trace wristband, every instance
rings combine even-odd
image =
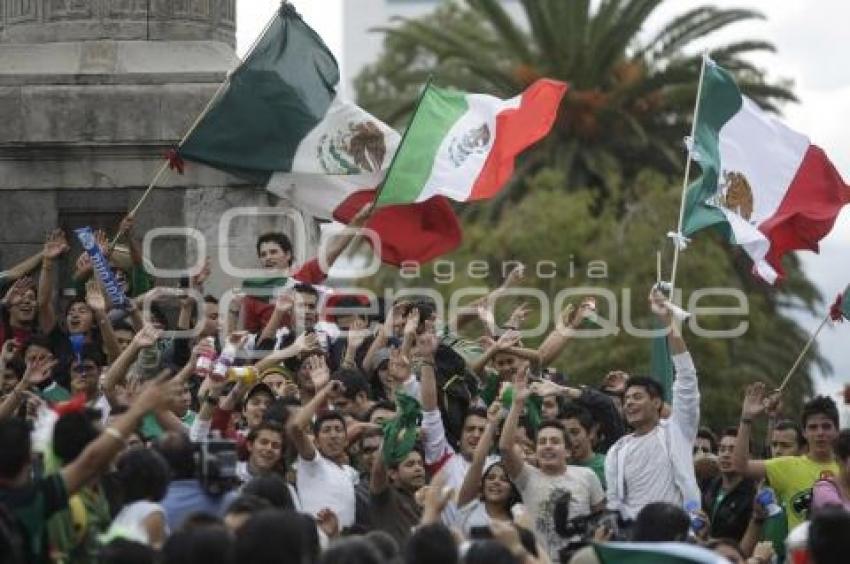
[[[114,427],[108,425],[103,431],[103,433],[113,438],[121,443],[125,445],[127,444],[126,440],[119,430]]]

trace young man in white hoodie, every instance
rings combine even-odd
[[[694,503],[699,507],[701,497],[694,473],[692,450],[698,429],[700,413],[700,397],[695,367],[683,339],[672,321],[669,303],[662,294],[655,292],[651,298],[653,311],[668,331],[668,343],[676,374],[670,416],[662,420],[663,394],[661,386],[654,380],[644,377],[630,377],[626,384],[624,399],[624,412],[626,420],[633,432],[620,438],[607,453],[605,471],[607,486],[608,509],[619,511],[624,521],[633,520],[644,506],[653,502],[667,502],[681,507],[685,504]]]

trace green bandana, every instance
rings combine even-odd
[[[394,418],[383,423],[384,440],[383,445],[383,457],[386,465],[391,466],[400,462],[412,451],[418,437],[418,430],[422,416],[420,404],[414,397],[401,393],[396,393],[396,401],[398,415]]]

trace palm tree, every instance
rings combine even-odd
[[[683,137],[689,130],[701,61],[691,44],[732,24],[763,17],[759,12],[743,9],[721,9],[709,6],[695,7],[673,19],[645,42],[638,35],[663,0],[602,0],[594,10],[590,0],[521,0],[526,26],[513,20],[497,0],[456,0],[447,3],[426,19],[397,19],[398,26],[378,29],[386,34],[386,50],[381,60],[358,76],[357,87],[360,104],[392,124],[401,125],[412,111],[420,88],[430,74],[442,85],[505,97],[514,96],[540,77],[556,78],[571,83],[554,134],[521,160],[513,189],[501,192],[511,198],[522,198],[524,178],[543,164],[562,170],[567,188],[592,186],[603,199],[646,166],[667,173],[681,173],[683,161]],[[744,40],[713,48],[711,58],[734,73],[743,91],[765,108],[775,112],[780,102],[797,100],[784,85],[767,83],[759,70],[741,56],[758,51],[774,51],[773,45],[764,41]]]

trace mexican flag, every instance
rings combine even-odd
[[[601,564],[722,564],[729,562],[717,553],[695,545],[671,542],[610,542],[591,545],[597,562]],[[573,561],[580,563],[591,561],[578,559]]]
[[[823,151],[810,143],[807,137],[790,129],[741,93],[730,74],[707,59],[698,110],[693,155],[703,171],[701,177],[688,188],[683,231],[687,236],[707,227],[715,227],[732,243],[741,246],[753,260],[755,274],[772,284],[783,275],[781,259],[787,252],[798,249],[818,250],[818,242],[829,233],[842,206],[850,201],[850,190]]]
[[[318,218],[348,222],[361,206],[372,201],[401,139],[397,132],[356,105],[340,98],[336,91],[340,77],[337,62],[318,34],[305,23],[289,3],[283,3],[250,54],[232,73],[227,84],[192,132],[176,150],[180,157],[212,166],[251,180],[277,194],[289,198],[293,205]],[[426,262],[455,248],[461,240],[460,227],[449,203],[443,199],[435,198],[419,204],[376,211],[366,225],[379,234],[381,259],[394,265],[406,261]]]
[[[524,150],[548,134],[554,123],[560,103],[567,89],[566,83],[541,78],[520,95],[507,100],[481,94],[471,94],[427,85],[386,178],[378,199],[378,205],[404,204],[425,201],[439,194],[458,201],[471,201],[490,198],[496,195],[513,174],[515,158]]]
[[[833,321],[842,322],[845,320],[850,320],[850,285],[848,285],[844,292],[838,295],[835,301],[830,308],[830,316]]]

